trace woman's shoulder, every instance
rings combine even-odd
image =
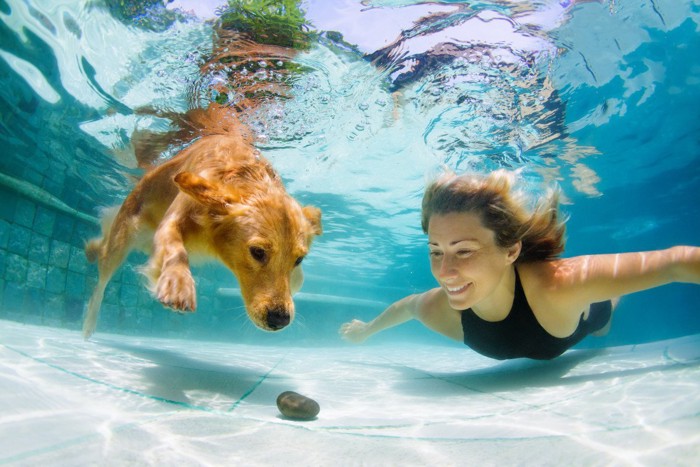
[[[585,257],[576,257],[572,258],[560,258],[552,260],[547,260],[528,262],[520,264],[517,267],[519,274],[523,281],[545,288],[555,290],[570,284],[575,277],[580,276],[581,264]]]
[[[567,259],[556,259],[554,260],[529,262],[518,265],[517,268],[523,289],[532,306],[537,304],[539,308],[558,308],[559,303],[569,301],[576,287],[576,276],[580,275],[580,268],[575,260]]]
[[[555,281],[557,277],[561,277],[564,273],[561,267],[560,260],[553,260],[549,261],[536,261],[521,263],[516,266],[517,271],[520,278],[521,282],[534,285],[543,286],[549,285]]]
[[[447,297],[441,287],[436,287],[425,292],[415,295],[416,304],[416,308],[419,312],[424,313],[433,311],[437,311],[449,306],[447,299]]]

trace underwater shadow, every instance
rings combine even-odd
[[[467,390],[483,393],[495,393],[512,391],[530,388],[544,388],[580,384],[586,382],[602,381],[629,376],[661,371],[671,371],[700,365],[700,360],[693,360],[682,362],[677,361],[634,368],[619,368],[603,370],[599,373],[590,373],[575,375],[567,375],[571,370],[582,363],[608,353],[604,348],[569,352],[555,359],[547,361],[520,359],[505,361],[491,367],[459,373],[426,373],[427,376],[449,383],[452,389],[446,388],[447,392],[463,392]],[[402,385],[405,392],[414,393],[421,390],[421,386],[413,383]],[[405,367],[393,367],[394,369],[415,375],[416,369]]]
[[[678,362],[634,368],[620,369],[570,376],[566,375],[578,365],[597,356],[605,354],[605,350],[595,350],[574,352],[550,361],[518,361],[506,362],[491,368],[461,374],[441,375],[432,375],[438,378],[459,386],[481,392],[501,392],[533,387],[544,387],[564,386],[604,380],[659,371],[668,371],[680,368],[699,365],[700,361],[695,361],[684,363]]]
[[[207,410],[224,410],[220,407],[212,407],[212,401],[229,410],[253,392],[267,376],[267,370],[256,371],[249,369],[192,358],[177,352],[112,341],[98,341],[99,345],[112,348],[153,363],[154,366],[139,369],[147,386],[148,396],[167,402],[181,404],[194,409]],[[197,392],[201,398],[193,400],[187,392]],[[265,382],[268,388],[276,383],[269,380]],[[274,367],[274,361],[269,367]]]
[[[580,364],[603,354],[603,350],[598,349],[591,351],[584,351],[570,352],[555,359],[546,361],[522,359],[508,360],[491,367],[459,373],[442,374],[437,373],[431,375],[436,378],[458,386],[480,392],[503,392],[532,387],[548,387],[574,383],[566,375],[574,368]]]

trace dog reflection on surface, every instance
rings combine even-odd
[[[196,141],[173,158],[147,172],[116,212],[103,217],[103,236],[86,243],[87,258],[98,263],[99,280],[89,301],[83,325],[83,335],[87,339],[94,333],[106,285],[131,250],[139,249],[151,255],[144,272],[157,299],[164,305],[180,312],[194,312],[197,307],[195,285],[189,266],[190,255],[219,259],[237,277],[246,310],[252,322],[261,329],[275,331],[286,327],[294,318],[293,294],[302,286],[303,278],[300,264],[308,252],[313,238],[322,233],[320,209],[308,206],[303,207],[287,193],[278,175],[267,161],[258,154],[239,119],[224,107],[213,104],[204,110],[200,109],[189,112],[193,128],[198,128]]]

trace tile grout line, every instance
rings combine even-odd
[[[234,403],[231,406],[225,413],[230,413],[234,411],[242,402],[256,390],[268,377],[280,364],[286,358],[285,354],[281,359],[277,361],[267,373],[266,373],[247,391]]]
[[[0,344],[3,347],[24,357],[63,373],[85,381],[107,387],[108,388],[154,401],[161,402],[200,411],[222,414],[223,412],[208,408],[184,402],[147,394],[134,390],[103,381],[72,371],[34,356],[22,351],[11,347],[4,344]]]

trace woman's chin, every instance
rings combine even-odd
[[[473,305],[470,301],[460,297],[448,297],[448,303],[451,308],[461,311],[469,308]]]
[[[450,307],[456,310],[465,310],[469,308],[473,305],[472,300],[470,300],[469,293],[470,285],[463,290],[458,293],[451,293],[447,290],[445,290]]]

